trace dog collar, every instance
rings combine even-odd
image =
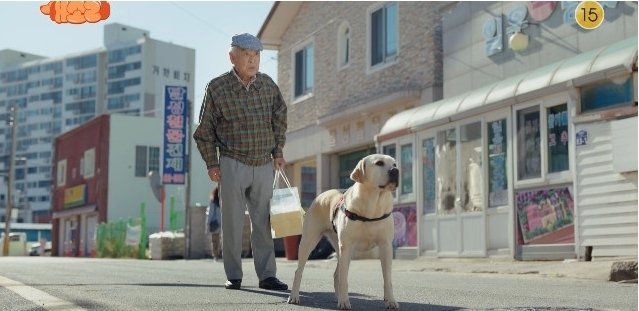
[[[334,211],[333,218],[333,228],[335,232],[337,232],[335,223],[334,223],[338,211],[342,211],[346,216],[348,218],[355,221],[371,222],[376,221],[382,220],[390,216],[392,212],[385,214],[380,217],[376,218],[369,218],[361,216],[348,210],[345,203],[345,194],[337,204],[337,206]]]

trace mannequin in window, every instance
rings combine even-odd
[[[466,207],[466,211],[478,211],[482,210],[482,178],[481,167],[473,157],[469,158],[467,182],[468,188],[468,201]]]

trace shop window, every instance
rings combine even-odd
[[[361,159],[368,155],[376,153],[374,148],[370,148],[363,150],[357,151],[339,156],[339,189],[346,189],[355,183],[350,179],[350,175]]]
[[[423,205],[423,210],[424,214],[431,214],[435,213],[436,187],[435,151],[435,138],[430,138],[422,140],[422,163]]]
[[[401,146],[400,176],[400,194],[403,195],[411,194],[413,191],[413,149],[412,144],[406,144]]]
[[[568,143],[569,139],[568,132],[568,119],[567,104],[551,107],[547,109],[547,118],[548,144],[547,148],[548,154],[548,173],[552,173],[569,170],[569,148]]]
[[[488,122],[487,127],[488,139],[487,137],[488,147],[488,183],[489,189],[488,206],[491,207],[503,206],[508,204],[508,180],[506,166],[507,160],[507,132],[506,119]]]
[[[633,95],[635,90],[633,89],[634,85],[632,76],[626,76],[628,77],[606,81],[583,87],[580,91],[581,96],[580,109],[582,113],[614,108],[634,105]]]
[[[396,145],[394,144],[390,145],[387,145],[383,146],[382,151],[383,154],[390,156],[396,159]]]
[[[462,209],[464,212],[479,211],[483,210],[483,192],[482,185],[483,181],[482,164],[482,149],[481,122],[471,123],[460,127],[460,142],[461,164],[462,173],[461,178],[461,187]]]
[[[457,185],[456,175],[457,167],[456,160],[457,154],[456,147],[457,143],[456,134],[456,130],[451,128],[437,133],[436,167],[437,177],[437,196],[438,200],[437,205],[439,215],[455,214],[455,203],[457,200]]]
[[[523,180],[541,177],[541,168],[540,113],[539,106],[534,106],[517,112],[517,136],[518,148],[517,171],[518,180]]]

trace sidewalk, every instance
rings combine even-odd
[[[594,260],[589,262],[573,260],[555,261],[518,261],[508,258],[495,257],[485,258],[436,258],[423,256],[413,260],[407,259],[393,259],[393,271],[417,271],[457,273],[472,273],[518,275],[528,275],[546,277],[568,278],[610,281],[611,269],[615,263],[634,262],[634,272],[628,267],[623,267],[621,272],[627,275],[634,275],[633,279],[626,277],[621,279],[625,282],[636,283],[637,268],[637,258],[617,258],[606,260]],[[380,269],[379,259],[359,259],[351,262],[363,269]],[[335,261],[330,260],[310,260],[307,265],[315,265],[334,269]],[[292,264],[298,261],[287,261]]]
[[[554,261],[518,261],[507,258],[438,258],[420,257],[412,262],[408,260],[394,260],[394,268],[410,271],[428,271],[437,272],[470,273],[505,274],[518,275],[534,275],[544,277],[551,277],[585,279],[609,281],[610,277],[611,269],[614,263],[622,260],[604,260],[587,262],[574,260]],[[622,261],[633,261],[630,259]]]

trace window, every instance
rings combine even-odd
[[[301,171],[301,191],[300,198],[302,207],[307,208],[309,207],[316,196],[316,167],[312,166],[302,166]]]
[[[135,177],[146,177],[149,171],[155,171],[159,173],[160,157],[160,148],[158,147],[136,146],[135,159]]]
[[[482,186],[483,182],[482,153],[482,145],[481,121],[460,126],[460,142],[461,164],[462,173],[461,178],[461,197],[462,211],[466,212],[481,211],[483,208],[483,191]]]
[[[412,144],[406,144],[401,146],[401,152],[400,175],[400,194],[403,195],[409,194],[413,192],[413,151]]]
[[[123,78],[125,77],[127,72],[131,71],[138,70],[141,68],[141,62],[139,61],[137,62],[127,63],[108,67],[108,79],[116,79]],[[155,65],[154,67],[154,72],[155,70]]]
[[[350,57],[350,45],[351,41],[350,28],[346,22],[340,28],[338,34],[338,68],[342,68],[349,64]]]
[[[109,51],[107,54],[108,64],[114,63],[121,62],[126,60],[127,56],[131,55],[140,54],[141,52],[141,46],[139,45],[135,45],[137,46],[133,46],[116,50]]]
[[[313,78],[314,74],[313,55],[313,45],[308,45],[303,48],[295,52],[294,57],[294,96],[297,97],[312,93],[313,89]]]
[[[569,140],[570,142],[568,107],[566,103],[556,105],[538,105],[517,111],[517,173],[518,181],[539,178],[547,178],[547,174],[555,174],[569,170]]]
[[[508,140],[507,133],[506,120],[502,119],[487,123],[488,143],[488,185],[489,189],[488,206],[491,207],[503,206],[508,204],[508,179],[506,171],[507,155],[507,144]]]
[[[437,178],[437,187],[438,191],[437,196],[438,200],[437,205],[439,215],[455,214],[455,202],[457,199],[457,181],[456,177],[457,167],[456,161],[457,155],[457,147],[456,128],[446,130],[437,132],[436,166]]]
[[[91,55],[82,56],[78,57],[69,59],[66,60],[66,66],[69,67],[74,67],[75,70],[77,70],[89,68],[93,68],[97,66],[97,57],[96,53]]]
[[[114,82],[108,82],[107,85],[107,89],[108,95],[116,94],[120,94],[125,92],[125,88],[132,86],[140,85],[141,84],[141,80],[138,76],[138,78],[132,78],[123,80],[119,80]]]
[[[518,158],[518,175],[518,180],[537,178],[541,177],[541,173],[540,124],[540,114],[538,105],[517,112]]]
[[[346,154],[339,156],[339,189],[346,189],[350,187],[354,182],[350,178],[351,173],[361,159],[366,156],[375,153],[375,149],[374,148],[370,149],[366,149]]]
[[[383,154],[396,158],[396,148],[395,144],[391,144],[393,145],[389,145],[383,146],[382,151]]]
[[[371,67],[380,64],[395,60],[397,55],[398,39],[398,35],[397,31],[398,27],[398,18],[397,3],[387,3],[386,5],[372,12],[370,17],[371,23],[370,45]]]
[[[84,152],[83,163],[83,172],[84,178],[90,178],[94,176],[95,168],[95,148],[90,148],[92,149],[87,150]]]
[[[548,154],[548,173],[552,173],[564,171],[569,169],[569,150],[568,143],[569,139],[568,134],[568,119],[567,104],[547,108],[547,120],[548,144],[547,148]]]
[[[58,161],[57,168],[57,179],[56,179],[58,187],[64,186],[66,182],[66,178],[67,160],[66,159]]]
[[[435,213],[436,187],[435,151],[435,138],[428,138],[423,140],[422,141],[422,161],[423,195],[423,199],[424,205],[423,210],[424,214],[431,214]]]

